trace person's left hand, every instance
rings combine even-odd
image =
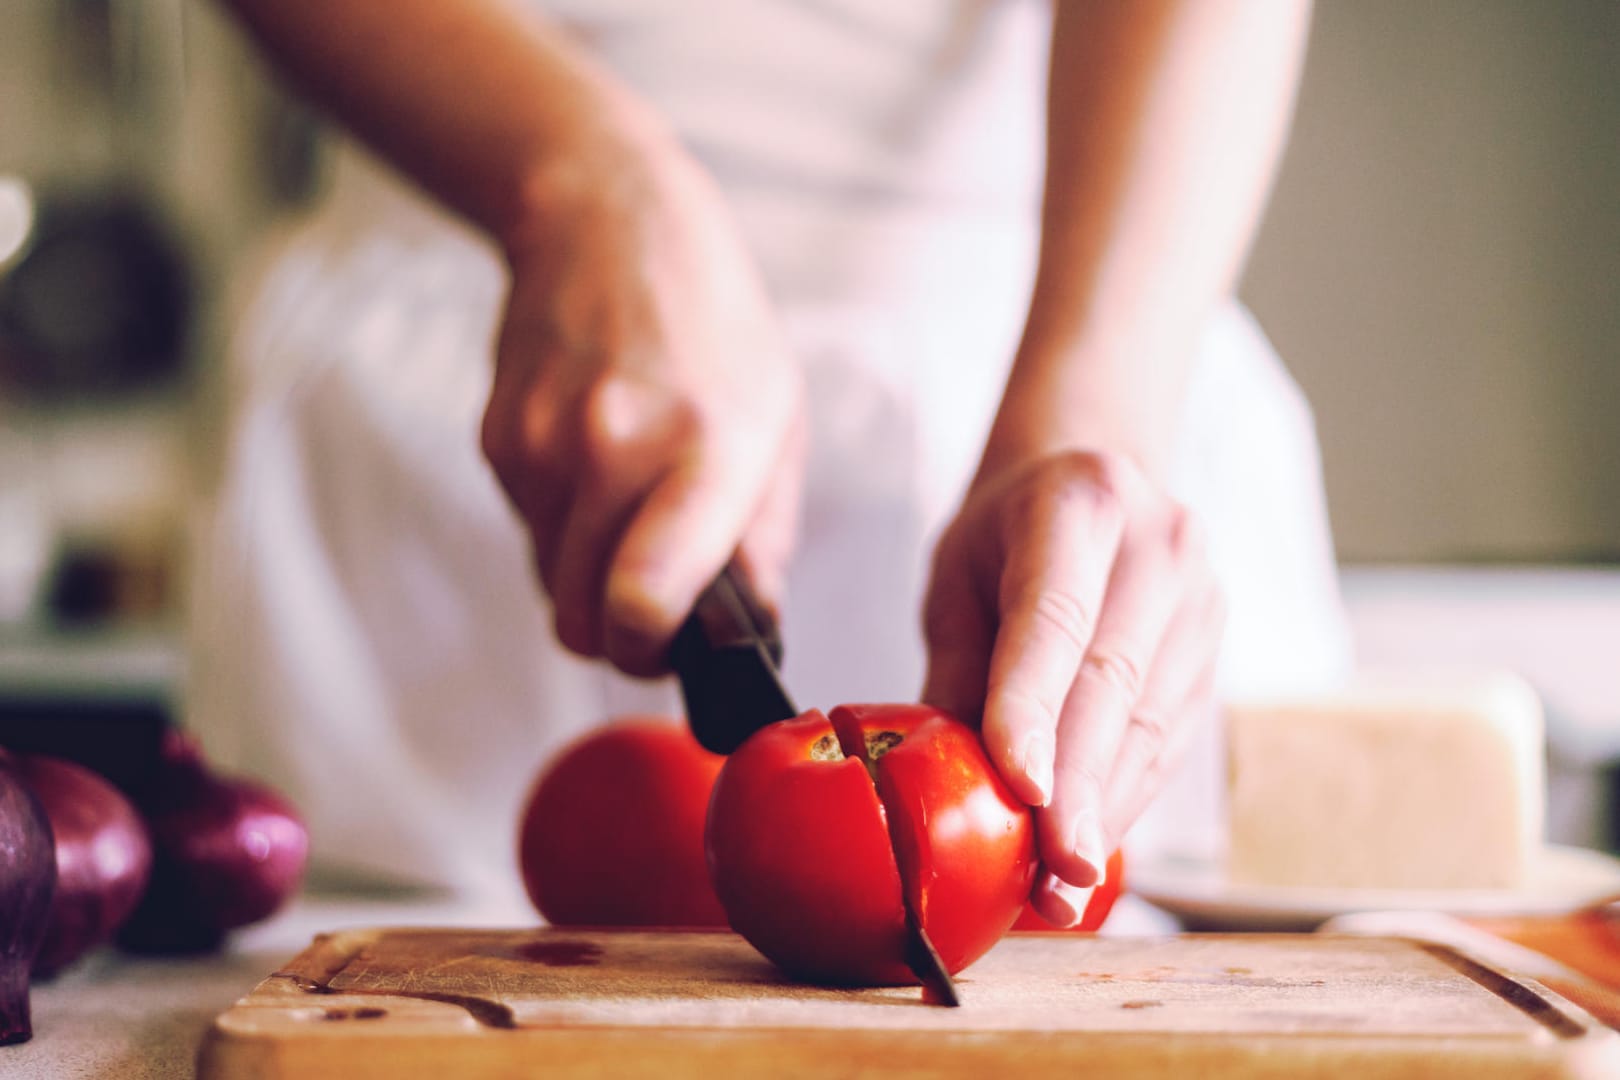
[[[1083,911],[1089,891],[1102,880],[1107,856],[1162,786],[1199,720],[1209,716],[1225,606],[1193,518],[1123,455],[1076,451],[1053,454],[978,480],[938,545],[924,614],[930,661],[923,699],[970,721],[979,718],[987,750],[1015,794],[1036,808],[1043,871],[1032,898],[1038,913],[1057,926],[1072,925]]]

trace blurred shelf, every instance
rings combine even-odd
[[[34,701],[128,701],[173,702],[185,671],[179,627],[163,622],[145,622],[136,624],[113,624],[77,629],[34,624],[0,625],[0,701],[23,699]]]
[[[183,670],[181,640],[177,626],[148,622],[60,628],[31,624],[0,626],[0,746],[19,752],[41,753],[68,758],[92,768],[131,792],[146,783],[156,762],[164,731],[176,721]]]

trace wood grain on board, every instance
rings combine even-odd
[[[1244,1077],[1340,1073],[1362,1077],[1620,1076],[1620,1038],[1534,982],[1499,972],[1449,947],[1395,939],[1301,935],[1190,935],[1146,939],[1057,934],[1013,934],[959,978],[964,1004],[959,1010],[924,1004],[918,988],[834,989],[788,982],[737,937],[719,932],[389,929],[326,935],[216,1020],[199,1056],[201,1078],[508,1077],[654,1072],[665,1078],[879,1072],[887,1076],[970,1076],[1015,1069],[1024,1076],[1092,1071],[1091,1075]]]

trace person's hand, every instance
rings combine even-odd
[[[924,616],[930,656],[924,700],[969,719],[980,718],[987,751],[1014,792],[1037,810],[1042,873],[1031,900],[1042,917],[1059,926],[1072,925],[1104,871],[1105,859],[1162,785],[1197,723],[1208,715],[1225,607],[1192,518],[1126,457],[1087,452],[1053,454],[977,481],[938,547]]]
[[[536,567],[554,606],[556,633],[565,646],[585,656],[605,656],[627,672],[652,675],[661,669],[667,644],[704,586],[739,547],[754,584],[768,601],[776,600],[795,528],[803,438],[801,383],[754,268],[710,181],[691,161],[671,154],[653,161],[642,154],[604,171],[567,175],[540,204],[549,208],[506,242],[512,282],[498,344],[496,373],[482,428],[483,450],[532,536]]]

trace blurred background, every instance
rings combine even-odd
[[[1620,271],[1620,5],[1605,0],[1370,2],[1320,2],[1292,143],[1243,291],[1316,406],[1338,550],[1349,561],[1571,562],[1620,559]]]
[[[1554,836],[1613,847],[1613,762],[1620,753],[1620,187],[1620,5],[1610,0],[1329,0],[1319,5],[1293,142],[1242,290],[1316,407],[1335,533],[1362,656],[1369,661],[1497,662],[1521,669],[1543,690],[1553,722]],[[320,192],[327,135],[280,92],[231,27],[210,5],[179,0],[7,0],[0,8],[0,738],[22,739],[63,717],[105,727],[109,745],[172,714],[185,664],[178,624],[192,501],[219,452],[220,313],[237,270],[278,224]]]

